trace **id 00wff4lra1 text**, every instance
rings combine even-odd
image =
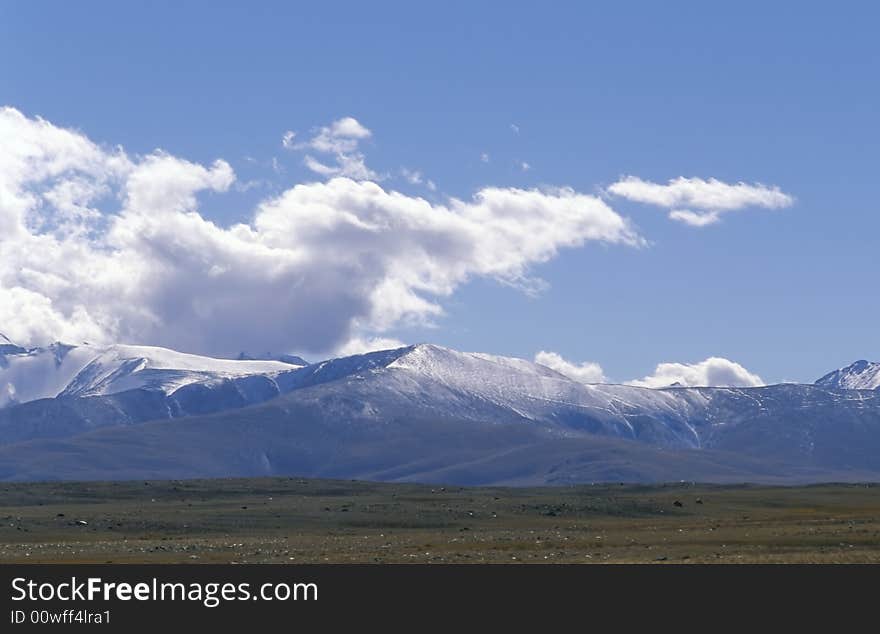
[[[62,611],[42,610],[25,611],[21,610],[11,610],[10,617],[10,623],[14,624],[106,624],[110,622],[110,611],[96,611],[67,609]]]

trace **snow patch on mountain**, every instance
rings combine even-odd
[[[461,352],[431,344],[419,344],[403,349],[404,353],[387,366],[391,368],[403,368],[413,370],[433,377],[465,384],[472,387],[488,380],[493,381],[498,379],[500,375],[508,375],[512,372],[529,376],[568,380],[565,376],[549,368],[518,358],[498,356],[484,353],[473,353]],[[487,369],[491,370],[486,374]]]
[[[400,350],[402,354],[386,366],[389,370],[413,373],[429,378],[451,391],[510,411],[523,418],[555,424],[568,420],[576,426],[587,417],[611,433],[626,437],[634,437],[640,433],[633,421],[646,414],[665,421],[667,437],[687,446],[700,446],[698,433],[687,422],[693,411],[693,404],[672,392],[628,386],[604,384],[585,385],[575,381],[545,366],[525,360],[478,353],[464,353],[433,345],[423,344]]]
[[[859,360],[843,368],[834,371],[822,377],[815,382],[817,386],[845,389],[863,389],[868,390],[880,388],[880,363],[863,360]]]

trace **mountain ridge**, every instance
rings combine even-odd
[[[216,377],[167,389],[153,389],[149,371],[194,371],[178,358],[152,360],[153,367],[142,367],[144,356],[124,351],[93,372],[60,396],[0,408],[0,478],[218,477],[240,475],[291,475],[480,483],[557,484],[601,480],[705,479],[709,481],[814,481],[830,478],[880,479],[880,392],[811,384],[782,384],[760,387],[668,387],[659,389],[613,384],[581,384],[545,366],[521,359],[458,351],[431,344],[418,344],[318,362],[276,373]],[[56,347],[50,359],[64,361],[78,349]],[[105,381],[120,388],[133,375],[136,380],[131,390],[104,390]],[[162,375],[163,386],[171,387],[175,376]]]
[[[237,360],[217,359],[184,353],[160,347],[117,344],[108,346],[72,345],[57,342],[49,346],[27,349],[14,345],[6,348],[0,347],[0,406],[48,398],[102,396],[124,392],[133,389],[145,389],[161,391],[167,395],[190,384],[207,384],[233,378],[256,375],[272,376],[298,367],[286,362],[271,360]]]

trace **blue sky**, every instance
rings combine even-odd
[[[445,3],[429,8],[406,3],[339,3],[295,8],[288,3],[68,3],[36,1],[0,4],[0,103],[137,156],[159,149],[197,164],[226,160],[248,190],[200,194],[199,213],[223,226],[251,218],[256,204],[297,184],[321,179],[302,165],[306,152],[285,150],[280,138],[289,129],[305,140],[320,126],[350,115],[373,133],[358,146],[370,168],[386,176],[380,186],[437,201],[449,196],[466,199],[483,187],[525,188],[566,186],[590,195],[628,175],[663,184],[678,177],[765,184],[792,196],[795,203],[782,209],[743,208],[704,228],[672,221],[664,208],[619,197],[605,199],[615,211],[629,219],[648,243],[642,247],[588,242],[528,268],[547,285],[532,294],[480,274],[437,301],[446,313],[425,323],[394,323],[382,336],[531,358],[538,350],[552,350],[573,361],[596,361],[613,381],[645,376],[660,362],[694,363],[714,355],[737,361],[766,381],[809,380],[858,358],[880,359],[880,294],[875,291],[880,223],[877,206],[880,87],[876,26],[880,12],[872,3],[841,3],[821,8],[746,2],[710,7],[704,3],[472,3]],[[401,168],[420,171],[437,189],[407,182]]]

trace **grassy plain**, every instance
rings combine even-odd
[[[661,486],[593,485],[559,488],[471,488],[285,478],[215,480],[33,483],[0,483],[0,562],[165,563],[294,563],[357,562],[476,563],[565,562],[569,563],[826,562],[880,562],[880,486],[847,484],[792,487],[727,486],[679,484]]]

